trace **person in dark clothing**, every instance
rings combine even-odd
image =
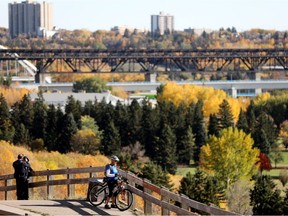
[[[19,154],[16,161],[13,162],[14,173],[14,177],[16,180],[16,190],[17,200],[22,200],[25,198],[24,191],[25,185],[27,181],[27,175],[28,173],[26,171],[26,165],[23,160],[24,155],[23,154]]]
[[[26,156],[24,156],[23,159],[23,161],[25,165],[25,171],[27,178],[28,179],[24,182],[23,195],[24,197],[23,198],[24,200],[28,200],[29,198],[29,177],[32,176],[34,171],[33,170],[30,165],[29,160],[30,159]]]

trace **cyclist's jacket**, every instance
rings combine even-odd
[[[118,180],[118,171],[116,166],[111,164],[107,164],[105,167],[105,174],[107,181],[113,181]]]

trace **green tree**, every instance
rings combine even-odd
[[[257,148],[253,148],[253,140],[250,135],[245,134],[241,129],[240,131],[236,128],[230,128],[232,127],[222,130],[219,137],[213,136],[209,137],[209,140],[207,144],[201,148],[200,163],[200,167],[207,172],[214,175],[228,188],[234,184],[238,180],[243,178],[250,179],[253,175],[257,173],[258,169],[256,162],[258,161],[259,151]]]
[[[159,109],[153,109],[151,104],[150,104],[148,100],[144,100],[142,104],[142,113],[141,126],[142,130],[141,135],[141,144],[144,146],[146,155],[150,157],[153,157],[156,153],[153,148],[154,144],[154,138],[156,135],[159,125]]]
[[[203,109],[203,102],[202,100],[198,100],[197,104],[196,102],[194,120],[192,126],[192,130],[195,135],[195,149],[193,157],[194,158],[194,162],[198,163],[199,161],[199,156],[201,147],[206,143],[207,137],[204,120]]]
[[[209,204],[213,203],[214,204],[218,206],[219,206],[220,201],[223,200],[224,192],[223,188],[220,185],[215,177],[209,176],[198,168],[193,176],[189,171],[186,175],[181,181],[180,184],[179,193],[185,194],[186,195],[191,199],[195,200],[202,203]]]
[[[114,154],[119,155],[121,148],[121,141],[118,129],[115,126],[113,121],[111,120],[103,130],[103,137],[101,141],[101,144],[100,151],[106,155],[110,155]]]
[[[219,106],[219,110],[218,114],[220,129],[222,129],[230,127],[234,127],[234,120],[233,115],[231,109],[231,107],[226,99],[224,99],[222,103]]]
[[[33,113],[34,115],[33,120],[32,135],[33,139],[42,139],[42,141],[44,141],[46,137],[47,118],[47,108],[45,102],[44,104],[44,99],[42,93],[39,93],[33,104]]]
[[[12,106],[11,117],[13,124],[14,129],[15,127],[15,134],[13,139],[13,143],[16,144],[25,144],[29,146],[30,146],[31,138],[30,140],[31,135],[30,134],[32,126],[33,118],[33,109],[31,100],[29,96],[25,95],[22,99],[22,100],[17,102]]]
[[[250,130],[249,129],[247,118],[244,111],[241,108],[239,115],[238,121],[236,125],[239,130],[243,130],[245,133],[249,133]]]
[[[269,158],[273,161],[274,161],[274,167],[276,168],[277,163],[278,163],[284,160],[283,155],[282,156],[281,151],[274,151],[269,154]]]
[[[128,131],[127,137],[127,142],[129,142],[124,144],[126,145],[132,145],[141,140],[141,129],[142,109],[140,106],[140,105],[137,100],[133,99],[130,106],[128,108],[128,123],[126,127],[127,127]]]
[[[174,186],[173,185],[168,174],[168,172],[163,170],[160,165],[157,164],[152,162],[148,162],[150,163],[145,164],[143,168],[141,169],[141,173],[139,176],[139,177],[148,179],[149,180],[154,184],[159,186],[163,186],[170,189]]]
[[[178,161],[179,163],[183,163],[189,165],[191,160],[193,159],[193,155],[195,147],[195,142],[194,135],[190,126],[188,126],[188,128],[184,132],[181,137],[178,138],[177,143],[177,150],[176,150],[178,157]]]
[[[86,77],[80,80],[75,82],[73,85],[73,91],[77,92],[82,91],[84,91],[88,93],[100,93],[109,90],[111,90],[111,87],[107,86],[105,82],[98,77],[94,76],[92,77]]]
[[[102,134],[99,132],[94,132],[93,130],[89,129],[81,129],[83,130],[78,130],[76,133],[72,135],[71,142],[71,149],[73,152],[77,152],[83,154],[87,154],[96,155],[98,150],[100,149],[100,146]]]
[[[129,142],[128,140],[128,136],[127,135],[129,134],[127,126],[128,124],[129,118],[128,109],[126,105],[124,105],[119,101],[117,101],[114,111],[114,123],[116,128],[118,128],[121,140],[121,146],[127,146]]]
[[[250,190],[250,198],[251,202],[250,203],[253,208],[253,211],[252,209],[254,215],[280,215],[284,212],[282,208],[284,203],[283,199],[280,195],[281,191],[277,189],[276,185],[273,181],[270,176],[257,176],[254,188]]]
[[[77,126],[72,113],[68,113],[70,114],[65,114],[61,120],[61,124],[60,122],[61,128],[61,133],[58,140],[57,150],[61,153],[67,153],[71,151],[71,142],[70,142],[73,135],[74,134],[78,131]]]
[[[269,154],[271,150],[276,144],[277,136],[277,130],[273,120],[270,116],[263,112],[262,111],[258,117],[257,116],[255,127],[252,133],[252,136],[254,140],[254,147],[256,147],[260,149],[262,153]]]
[[[4,96],[1,93],[0,98],[0,117],[1,115],[0,122],[0,140],[4,140],[8,141],[13,142],[13,138],[15,133],[15,129],[10,118],[11,118],[11,114],[10,114],[8,105]]]
[[[45,145],[48,151],[51,151],[56,150],[56,146],[58,137],[59,137],[60,133],[58,133],[58,117],[60,117],[60,119],[62,119],[61,116],[59,116],[57,115],[57,111],[54,105],[52,104],[53,105],[49,105],[49,107],[47,111],[47,123],[46,134]],[[60,112],[62,113],[61,110]]]
[[[175,135],[169,125],[162,123],[162,126],[160,126],[160,130],[159,134],[160,135],[155,137],[155,145],[157,154],[153,159],[155,162],[161,166],[163,170],[167,171],[172,174],[176,173],[177,166],[176,145],[176,139]]]
[[[72,94],[71,96],[68,97],[65,107],[65,113],[67,114],[72,113],[73,115],[74,120],[77,124],[78,129],[81,128],[81,115],[82,111],[81,102],[77,100],[76,101]]]
[[[220,130],[219,122],[216,114],[210,114],[209,119],[208,131],[208,135],[212,135],[219,136]]]

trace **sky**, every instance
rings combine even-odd
[[[46,2],[52,3],[54,8],[54,24],[57,28],[70,30],[79,29],[87,29],[91,31],[102,30],[109,30],[115,26],[125,25],[137,28],[150,30],[150,25],[151,15],[157,15],[162,11],[174,16],[174,30],[183,30],[187,28],[204,28],[218,30],[221,28],[235,27],[238,32],[256,28],[284,31],[288,30],[288,0],[46,0]],[[8,3],[19,2],[23,2],[20,0],[0,0],[0,27],[8,28]],[[42,0],[37,0],[37,2],[42,2]]]

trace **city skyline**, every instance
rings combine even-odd
[[[288,30],[288,14],[286,11],[288,7],[288,0],[191,0],[165,0],[165,2],[158,0],[135,1],[129,0],[107,0],[103,1],[95,0],[47,0],[46,2],[53,4],[54,10],[54,23],[56,27],[69,30],[80,29],[87,29],[91,31],[100,30],[109,30],[115,26],[128,25],[140,29],[151,30],[151,16],[162,12],[170,14],[174,17],[174,30],[183,30],[189,28],[205,28],[217,30],[221,28],[235,27],[239,31],[249,30],[255,28],[284,31]],[[8,28],[8,4],[16,1],[9,0],[0,0],[0,27]],[[38,3],[43,1],[37,0]],[[16,2],[23,2],[19,0]]]

